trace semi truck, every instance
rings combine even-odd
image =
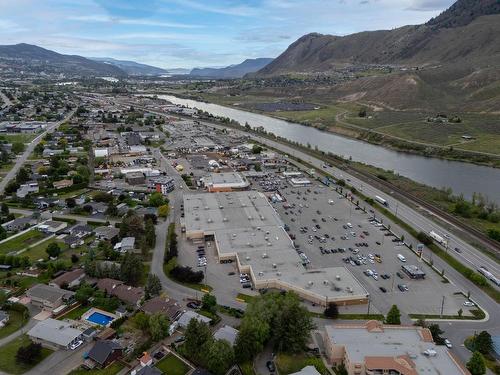
[[[387,201],[381,197],[377,195],[376,197],[375,195],[375,200],[379,203],[387,207],[389,206]]]
[[[443,237],[439,235],[435,232],[430,230],[429,235],[433,240],[442,245],[444,245],[446,242]]]

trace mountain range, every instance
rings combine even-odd
[[[322,72],[351,64],[379,64],[417,66],[425,66],[459,62],[470,66],[475,65],[485,66],[489,64],[497,64],[500,60],[500,44],[498,38],[500,34],[500,2],[496,0],[459,0],[439,16],[422,25],[405,26],[391,30],[383,30],[362,32],[345,36],[324,35],[316,33],[307,34],[292,44],[272,62],[258,72],[257,76],[271,76],[296,72]]]
[[[33,45],[22,43],[13,45],[0,45],[0,64],[18,71],[21,70],[29,70],[33,72],[41,72],[57,74],[62,73],[77,76],[123,76],[127,74],[116,66],[95,61],[81,56],[60,54],[56,52]]]
[[[190,72],[190,76],[191,76],[220,79],[239,78],[243,77],[247,74],[256,72],[268,65],[268,64],[274,60],[271,58],[257,58],[253,59],[245,59],[242,63],[228,66],[221,68],[195,68]]]
[[[129,75],[138,75],[142,76],[147,75],[158,75],[167,74],[170,72],[165,69],[149,65],[135,62],[134,61],[120,60],[104,57],[93,57],[89,59],[99,62],[117,67]]]

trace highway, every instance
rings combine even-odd
[[[14,179],[20,169],[28,159],[33,152],[36,146],[38,145],[45,135],[53,132],[62,124],[70,119],[74,114],[76,110],[72,110],[64,119],[51,125],[47,127],[45,131],[40,134],[35,138],[32,141],[28,146],[22,155],[18,157],[14,165],[4,178],[0,182],[0,194],[3,194],[6,186],[13,179]]]

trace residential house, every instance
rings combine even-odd
[[[53,186],[54,188],[59,190],[60,189],[67,188],[73,185],[73,181],[69,179],[64,179],[62,180],[53,182]]]
[[[34,193],[38,193],[39,191],[39,186],[37,182],[28,182],[30,183],[22,184],[16,191],[16,196],[20,198],[24,198],[28,195]]]
[[[70,235],[80,238],[84,238],[89,236],[92,234],[93,230],[91,226],[86,224],[77,224],[70,228],[69,229],[68,231]]]
[[[39,307],[46,310],[52,311],[57,308],[64,304],[71,302],[73,297],[75,293],[73,292],[56,287],[43,284],[36,284],[27,291],[26,294],[30,299],[32,305]]]
[[[159,296],[146,301],[141,307],[141,310],[147,314],[152,315],[158,313],[165,315],[172,321],[176,320],[178,316],[182,313],[182,308],[180,304],[175,300],[170,298]]]
[[[72,288],[79,285],[85,276],[85,272],[82,268],[78,268],[73,270],[66,272],[50,281],[49,285],[55,287],[61,288],[65,286],[68,288]]]
[[[120,232],[118,228],[110,226],[100,226],[96,228],[95,228],[94,232],[97,239],[102,240],[113,241],[113,240],[118,238],[119,232]]]
[[[83,245],[84,244],[84,240],[81,238],[75,236],[69,235],[64,238],[64,243],[69,246],[69,247],[74,249],[75,248]]]
[[[185,329],[186,329],[191,319],[196,319],[200,322],[208,324],[211,322],[211,319],[205,316],[199,314],[191,310],[187,310],[179,317],[178,322],[179,326]]]
[[[234,346],[237,337],[239,332],[238,330],[230,326],[226,325],[225,325],[221,327],[214,333],[214,339],[219,340],[224,340],[228,341],[231,346]]]
[[[88,352],[87,359],[84,363],[84,366],[91,369],[94,368],[105,368],[113,362],[122,357],[123,353],[123,349],[119,343],[114,341],[108,340],[98,340],[94,345],[90,351]]]
[[[50,318],[36,324],[33,328],[29,330],[27,334],[32,341],[36,343],[40,343],[43,347],[49,348],[54,350],[63,349],[69,349],[70,345],[74,343],[82,338],[82,331],[80,329],[74,328],[71,323]]]
[[[143,367],[152,365],[153,361],[153,359],[149,353],[147,352],[143,352],[143,354],[139,360],[141,366]]]
[[[125,285],[122,281],[107,278],[99,279],[97,285],[97,289],[105,291],[109,295],[115,296],[122,301],[130,305],[138,307],[143,299],[144,297],[144,292],[143,288],[138,287],[134,287]]]
[[[107,210],[108,206],[106,203],[102,202],[89,202],[84,205],[92,207],[92,213],[93,215],[100,214],[104,214]]]
[[[8,322],[10,318],[9,313],[5,311],[1,310],[0,311],[0,328],[4,327]]]
[[[61,231],[67,227],[69,225],[65,222],[61,221],[50,220],[48,220],[38,225],[38,229],[43,232],[47,234],[55,234]]]
[[[121,241],[116,243],[113,250],[117,251],[121,253],[125,253],[134,250],[135,246],[135,238],[133,237],[123,237]]]
[[[37,220],[30,216],[26,217],[20,217],[13,220],[9,222],[2,224],[2,227],[6,230],[10,232],[15,232],[24,230],[37,223]]]
[[[135,369],[130,372],[130,375],[162,375],[163,373],[162,371],[155,367],[149,366],[145,366],[143,367],[138,368],[140,369]]]

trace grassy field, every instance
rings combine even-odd
[[[66,246],[63,242],[58,240],[54,238],[51,238],[39,244],[33,247],[32,247],[21,254],[27,256],[31,259],[29,260],[35,261],[41,259],[45,259],[49,256],[46,252],[46,248],[52,243],[58,243],[63,252]]]
[[[277,355],[275,362],[279,373],[285,375],[298,372],[306,366],[312,365],[323,375],[330,375],[330,373],[324,364],[321,358],[313,357],[309,357],[304,354],[290,355],[282,353]]]
[[[183,375],[187,373],[190,368],[183,362],[174,355],[172,354],[168,354],[155,365],[158,369],[169,375]]]
[[[104,369],[95,369],[91,370],[81,369],[76,369],[70,372],[69,375],[115,375],[123,369],[124,365],[118,362],[114,362],[109,366]]]
[[[13,251],[17,251],[22,249],[28,246],[41,240],[45,237],[44,234],[37,230],[33,229],[25,233],[1,244],[0,245],[0,253],[5,254],[9,253]]]
[[[0,328],[0,339],[8,336],[23,327],[29,320],[30,319],[25,319],[22,313],[18,311],[16,311],[10,310],[9,312],[8,310],[9,316],[9,322],[2,328]]]
[[[0,135],[0,140],[4,140],[8,142],[9,143],[19,142],[24,143],[29,143],[39,134],[37,134],[18,133],[20,134],[4,134]]]
[[[41,356],[33,363],[28,365],[26,364],[21,364],[16,362],[15,356],[17,352],[20,347],[28,345],[31,341],[26,334],[13,340],[0,348],[0,370],[15,375],[24,373],[32,368],[37,364],[50,355],[54,351],[44,348],[42,350]]]

